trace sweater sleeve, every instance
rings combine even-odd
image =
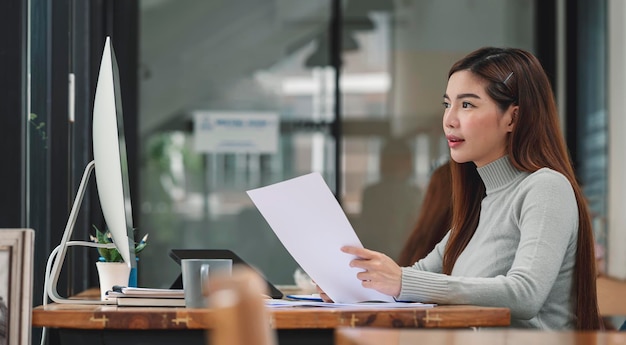
[[[432,254],[412,267],[402,268],[402,287],[398,299],[447,304],[471,304],[475,305],[509,307],[513,318],[529,319],[537,315],[549,295],[561,269],[569,243],[576,241],[578,225],[578,212],[576,199],[570,183],[565,177],[551,170],[542,169],[529,177],[522,188],[519,198],[515,200],[514,210],[519,213],[518,223],[520,238],[512,265],[506,274],[493,277],[478,277],[448,276],[431,269],[436,267],[425,262]],[[483,253],[487,257],[491,253]]]
[[[441,273],[443,271],[442,267],[444,251],[449,237],[450,232],[448,232],[444,237],[427,256],[415,263],[413,266],[414,269],[424,271]]]

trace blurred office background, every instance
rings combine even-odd
[[[142,256],[140,278],[149,285],[159,284],[170,260],[165,254],[169,248],[230,248],[259,268],[275,283],[292,283],[295,264],[244,191],[315,171],[320,172],[336,195],[364,245],[396,257],[419,212],[421,191],[433,166],[447,157],[449,151],[441,133],[442,95],[445,90],[447,70],[455,60],[477,47],[489,45],[534,49],[535,9],[534,1],[406,1],[354,0],[341,2],[300,0],[264,1],[199,1],[187,2],[143,0],[139,7],[139,185],[140,203],[135,205],[141,230],[151,232],[151,250]],[[279,145],[275,153],[239,152],[195,152],[193,114],[202,111],[236,116],[241,112],[272,112],[280,117]],[[408,162],[403,168],[395,160]],[[338,77],[336,62],[341,62]]]
[[[167,288],[181,269],[167,256],[170,249],[195,248],[231,249],[260,270],[275,284],[293,284],[294,263],[244,191],[313,172],[321,173],[366,247],[382,251],[395,258],[412,228],[430,172],[449,157],[441,129],[442,99],[450,64],[471,51],[482,46],[519,47],[538,55],[554,87],[572,160],[593,212],[596,240],[609,274],[626,278],[622,185],[618,173],[626,160],[620,156],[621,144],[610,131],[622,132],[620,95],[626,87],[623,46],[625,6],[621,0],[258,0],[202,1],[144,0],[130,1],[24,0],[18,5],[0,4],[3,41],[9,49],[2,53],[2,118],[3,153],[10,163],[3,171],[2,227],[32,227],[36,229],[35,303],[39,305],[45,261],[53,247],[58,244],[85,165],[91,160],[91,117],[94,88],[104,36],[111,35],[120,70],[136,238],[149,234],[149,245],[139,258],[139,285]],[[199,151],[195,144],[195,116],[209,113],[235,117],[252,113],[274,114],[278,120],[278,144],[272,151]],[[96,285],[95,250],[73,249],[61,285],[69,294]],[[93,182],[79,216],[74,238],[87,239],[93,224],[104,226]]]

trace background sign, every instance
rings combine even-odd
[[[259,112],[194,112],[194,128],[195,148],[198,152],[215,153],[276,153],[278,149],[279,127],[279,117],[277,113]]]

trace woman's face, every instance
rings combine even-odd
[[[506,142],[507,134],[513,130],[513,114],[517,112],[517,106],[511,106],[503,113],[499,108],[496,102],[488,96],[485,90],[486,82],[468,71],[464,70],[453,73],[449,79],[444,97],[444,105],[443,128],[449,145],[451,157],[457,163],[473,162],[480,167],[492,162],[506,154]]]

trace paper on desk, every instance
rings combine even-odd
[[[367,303],[369,302],[355,303],[329,303],[314,301],[298,301],[279,299],[281,300],[273,299],[268,299],[264,301],[267,308],[280,308],[303,307],[313,307],[336,308],[351,308],[374,309],[399,309],[422,308],[431,308],[435,306],[435,304],[427,304],[416,302],[389,302],[385,303],[375,302]]]
[[[349,263],[355,256],[341,252],[340,248],[345,245],[363,247],[339,204],[319,173],[312,173],[265,187],[247,191],[250,197],[284,246],[302,268],[336,303],[353,303],[367,301],[381,301],[392,302],[393,298],[371,289],[364,288],[355,276],[361,269],[349,267]]]

